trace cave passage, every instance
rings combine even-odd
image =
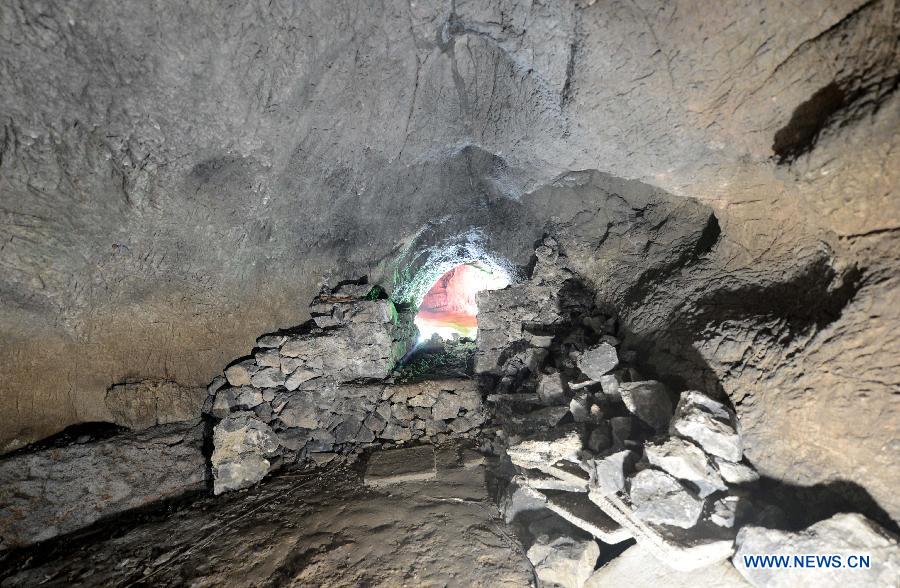
[[[509,277],[502,271],[490,268],[477,262],[458,265],[441,275],[424,296],[414,320],[419,332],[419,341],[430,339],[435,334],[444,339],[463,338],[473,339],[477,333],[477,294],[482,291],[503,289],[510,284]]]

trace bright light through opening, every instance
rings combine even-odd
[[[459,265],[445,273],[434,283],[423,299],[415,319],[415,323],[419,330],[420,342],[429,339],[435,334],[445,339],[453,339],[454,335],[467,338],[474,338],[477,333],[477,311],[476,295],[479,291],[502,289],[509,285],[509,279],[505,272],[489,268],[477,262]]]

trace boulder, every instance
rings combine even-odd
[[[635,516],[648,523],[668,525],[684,528],[691,528],[697,524],[705,502],[670,475],[658,470],[646,469],[635,475],[630,481],[630,499],[633,506]]]
[[[716,457],[712,457],[723,480],[730,484],[743,484],[755,482],[759,479],[759,474],[751,467],[743,463],[736,463]]]
[[[720,402],[716,401],[697,391],[685,391],[680,397],[671,426],[671,433],[693,440],[707,453],[734,462],[740,462],[743,454],[743,446],[735,425],[736,421],[734,414]]]
[[[727,487],[707,456],[702,450],[692,443],[683,439],[675,437],[670,437],[664,441],[645,445],[644,451],[646,457],[651,464],[668,473],[679,480],[690,482],[697,487],[699,496],[705,497],[714,492],[727,489]]]
[[[598,544],[593,538],[570,527],[554,516],[536,521],[529,526],[529,530],[535,538],[535,543],[527,550],[527,556],[534,566],[535,573],[540,581],[548,585],[578,588],[582,586],[592,574],[600,552]]]
[[[24,546],[77,530],[105,517],[157,501],[204,489],[206,485],[206,460],[202,452],[203,426],[191,423],[179,423],[159,426],[87,443],[79,443],[6,456],[0,463],[0,550]]]
[[[734,566],[748,582],[757,587],[776,588],[786,587],[843,588],[850,586],[895,586],[900,575],[900,546],[896,537],[862,515],[854,513],[841,513],[796,532],[758,527],[743,527],[736,536],[736,551],[733,558]],[[791,568],[778,568],[747,565],[750,557],[767,554],[784,556],[791,559]],[[821,560],[814,567],[806,558],[815,559],[817,555]],[[868,561],[860,561],[860,557],[867,557]]]
[[[237,412],[219,422],[214,429],[214,448],[211,459],[214,482],[214,493],[219,495],[223,492],[247,487],[261,480],[270,470],[272,465],[270,459],[278,454],[280,447],[278,438],[274,431],[252,413],[246,412]]]
[[[618,363],[618,356],[615,347],[607,343],[602,343],[585,351],[578,359],[577,363],[580,370],[592,380],[598,380],[603,376],[617,367]]]
[[[624,491],[626,483],[626,477],[633,471],[635,462],[638,456],[633,450],[623,450],[601,459],[594,460],[591,475],[591,486],[603,494],[609,494]]]
[[[251,376],[251,384],[257,388],[272,388],[283,385],[285,382],[285,376],[279,367],[263,367],[258,372]]]
[[[661,382],[649,380],[650,381],[626,382],[620,383],[619,389],[622,399],[629,411],[641,420],[658,431],[664,431],[672,418],[673,409],[668,389]]]

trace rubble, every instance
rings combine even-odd
[[[688,528],[695,526],[703,509],[704,501],[670,475],[658,470],[647,469],[640,472],[630,479],[629,497],[635,508],[634,515],[645,522]]]
[[[672,417],[673,411],[668,389],[662,383],[655,381],[639,381],[637,382],[624,382],[619,384],[618,391],[629,411],[641,420],[658,431],[665,431]]]
[[[734,462],[741,462],[743,449],[740,437],[735,426],[735,417],[732,411],[722,404],[697,391],[686,391],[681,394],[671,426],[671,432],[694,441],[709,454]]]
[[[692,483],[698,490],[699,497],[703,498],[714,492],[727,489],[727,487],[707,456],[702,450],[688,441],[673,437],[660,442],[645,445],[644,452],[649,462],[679,480]]]
[[[546,518],[530,524],[529,530],[535,538],[535,543],[527,550],[527,556],[534,566],[535,572],[540,581],[548,585],[553,585],[578,588],[583,586],[592,573],[600,552],[599,547],[595,541],[585,535],[577,535],[564,525],[552,518]]]

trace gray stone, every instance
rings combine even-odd
[[[555,373],[548,375],[541,375],[537,389],[537,393],[541,401],[548,406],[557,405],[561,405],[565,403],[565,395],[561,379],[559,373]]]
[[[714,492],[727,489],[725,484],[708,457],[700,448],[688,441],[675,437],[671,437],[663,441],[645,445],[644,450],[645,457],[653,465],[663,470],[679,480],[690,482],[697,487],[699,496],[705,497]]]
[[[277,435],[263,422],[252,413],[240,412],[226,418],[216,425],[213,435],[214,448],[211,460],[214,482],[214,493],[219,495],[223,492],[247,487],[261,480],[270,470],[272,466],[270,459],[278,453],[280,445]]]
[[[667,428],[672,417],[673,409],[668,390],[661,382],[652,381],[626,382],[620,383],[619,390],[623,401],[630,412],[659,432]]]
[[[640,472],[630,479],[630,500],[634,507],[634,515],[647,523],[670,525],[686,529],[696,526],[705,502],[671,476],[658,470],[647,469]]]
[[[144,380],[137,382],[115,385],[108,390],[105,397],[106,408],[112,413],[114,422],[132,429],[141,430],[157,425],[186,421],[198,421],[208,392],[200,387],[187,387],[167,380]]]
[[[364,477],[364,483],[368,486],[382,487],[400,483],[417,482],[433,479],[436,475],[434,451],[432,446],[426,445],[416,447],[374,452],[371,456],[367,465]]]
[[[280,386],[285,383],[285,377],[283,373],[279,368],[273,367],[266,367],[261,369],[251,377],[251,382],[254,387],[261,388],[270,388]]]
[[[619,447],[623,446],[625,441],[631,438],[634,425],[633,417],[628,416],[622,417],[612,417],[609,422],[614,446]]]
[[[816,523],[798,532],[791,532],[760,527],[744,527],[738,533],[735,541],[736,547],[733,562],[736,569],[754,586],[772,588],[790,587],[843,588],[850,586],[895,586],[900,574],[900,546],[896,537],[862,515],[854,513],[844,513]],[[744,565],[744,555],[779,554],[790,556],[823,555],[839,556],[844,565],[850,563],[850,557],[868,556],[870,567],[841,568],[817,567],[796,567],[781,569],[757,567],[751,568]]]
[[[603,393],[612,400],[621,400],[621,395],[619,391],[620,377],[615,374],[607,374],[600,377],[599,380]]]
[[[466,417],[462,416],[454,419],[449,422],[449,429],[455,433],[461,433],[469,431],[475,427],[476,425],[472,420]]]
[[[277,349],[268,349],[256,353],[254,357],[257,365],[261,367],[271,367],[280,368],[280,364],[281,358]]]
[[[732,528],[735,523],[735,517],[740,499],[736,496],[725,496],[715,501],[712,505],[711,511],[709,515],[709,520],[713,523],[724,528]]]
[[[560,529],[558,524],[545,519],[529,525],[529,531],[535,536],[535,541],[527,552],[527,556],[534,566],[535,573],[540,581],[548,586],[581,587],[591,575],[600,553],[599,547],[594,539],[584,535],[574,535],[565,529]]]
[[[462,408],[462,402],[460,397],[454,393],[446,392],[442,392],[432,407],[432,412],[434,420],[443,420],[455,418],[459,413]]]
[[[569,403],[569,408],[575,423],[584,423],[592,420],[591,409],[593,404],[592,399],[589,394],[585,392],[582,392],[575,395]]]
[[[577,432],[571,431],[554,439],[548,440],[526,440],[509,447],[507,453],[514,464],[526,468],[536,467],[540,469],[561,460],[573,458],[582,448],[582,444]]]
[[[224,376],[216,376],[208,386],[207,389],[208,395],[214,396],[218,390],[224,386],[228,382]]]
[[[299,427],[309,429],[318,429],[322,424],[320,418],[322,412],[316,406],[313,398],[305,395],[290,398],[285,405],[279,412],[279,419],[283,422],[286,427]]]
[[[104,517],[204,488],[206,484],[206,460],[202,452],[203,427],[195,424],[177,423],[150,428],[139,432],[132,432],[97,441],[68,445],[8,456],[0,462],[0,549],[25,546],[82,528]]]
[[[671,425],[671,432],[694,441],[707,453],[732,462],[740,462],[743,454],[743,446],[739,435],[735,427],[735,419],[733,413],[721,403],[711,399],[702,393],[695,391],[686,391],[681,394]]]
[[[617,367],[618,363],[618,356],[615,347],[607,343],[602,343],[585,351],[578,359],[578,368],[592,380],[600,380],[598,379]]]
[[[759,474],[751,467],[743,463],[736,463],[717,457],[712,457],[723,480],[730,484],[743,484],[755,482],[759,479]]]
[[[409,407],[404,404],[394,403],[391,408],[391,413],[394,418],[399,421],[404,422],[411,421],[414,417],[412,412]]]
[[[283,386],[289,391],[293,391],[297,389],[306,382],[317,377],[316,372],[304,369],[301,366],[291,373],[286,379]]]
[[[591,452],[598,453],[612,446],[612,439],[609,427],[606,421],[604,421],[594,429],[590,434],[588,438],[587,445]]]
[[[246,359],[229,366],[225,370],[224,374],[230,386],[238,387],[251,384],[251,377],[258,369],[254,359]]]
[[[354,442],[358,441],[358,437],[361,429],[362,429],[362,423],[360,420],[351,417],[343,421],[334,431],[335,443],[340,444]]]
[[[421,394],[409,399],[408,404],[413,407],[431,408],[435,403],[436,399],[434,397],[424,394]]]
[[[603,458],[594,460],[591,475],[591,486],[603,494],[610,494],[624,491],[627,477],[633,470],[637,455],[631,450],[623,450]]]
[[[256,347],[261,349],[270,348],[279,348],[288,337],[281,335],[268,334],[270,335],[263,335],[256,340]]]
[[[387,422],[386,419],[382,418],[376,411],[376,413],[372,413],[366,416],[364,420],[364,425],[372,432],[377,434],[381,432],[384,428]]]
[[[399,424],[389,422],[387,425],[379,435],[380,438],[396,441],[406,441],[412,439],[412,431],[407,427],[400,426]]]

